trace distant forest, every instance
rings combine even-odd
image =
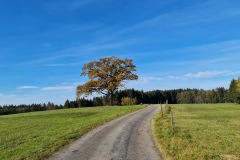
[[[194,89],[186,89],[164,90],[160,90],[148,91],[146,92],[132,89],[120,90],[115,93],[114,101],[114,105],[122,105],[122,98],[128,97],[134,99],[136,104],[150,104],[165,103],[167,99],[169,104],[180,104],[203,103],[240,103],[240,96],[238,89],[237,80],[232,80],[229,89],[226,89],[222,87],[217,88],[212,90]],[[19,113],[29,112],[50,110],[68,108],[88,107],[101,106],[107,106],[109,103],[109,99],[105,96],[101,97],[95,97],[92,99],[87,99],[83,98],[72,101],[66,100],[65,105],[57,105],[53,103],[49,102],[46,104],[41,104],[19,105],[6,105],[0,106],[0,115],[14,114]]]

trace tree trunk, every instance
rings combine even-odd
[[[110,106],[113,106],[113,93],[114,92],[110,91],[110,96],[109,94],[110,98],[109,96],[110,100]]]

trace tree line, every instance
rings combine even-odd
[[[146,92],[133,89],[129,89],[117,91],[113,99],[113,105],[121,105],[123,98],[127,97],[135,99],[135,104],[148,104],[165,103],[168,99],[168,103],[172,104],[183,103],[221,103],[232,102],[232,99],[228,99],[228,90],[221,87],[216,89],[211,90],[187,89],[165,90],[160,90],[148,91]],[[0,106],[0,115],[14,114],[19,113],[50,110],[58,109],[71,108],[88,107],[101,106],[105,106],[109,104],[108,96],[104,96],[100,97],[95,97],[92,99],[88,99],[82,98],[72,101],[67,100],[63,105],[58,105],[50,102],[41,104],[34,104],[24,105],[26,104],[18,105],[6,105]]]
[[[90,99],[81,98],[73,101],[66,100],[64,104],[65,105],[59,104],[55,104],[52,102],[45,103],[41,104],[28,104],[12,105],[14,104],[8,105],[0,105],[0,115],[16,114],[21,113],[31,112],[40,111],[52,110],[70,108],[88,107],[99,106],[103,106],[102,99],[102,97],[94,97],[92,100]]]
[[[228,93],[228,90],[222,87],[220,87],[212,90],[194,89],[184,89],[164,90],[156,90],[145,92],[132,89],[125,90],[117,92],[115,98],[115,102],[114,100],[115,105],[121,105],[121,98],[124,97],[136,98],[137,102],[137,104],[150,104],[165,103],[167,99],[169,104],[173,104],[194,103],[225,103],[229,102],[227,97]]]
[[[60,109],[64,107],[61,105],[57,105],[53,103],[49,102],[47,104],[43,103],[44,104],[27,104],[29,105],[24,104],[16,105],[5,105],[1,106],[0,104],[0,115],[4,115],[13,114],[29,112],[42,111],[49,110]]]
[[[238,80],[233,79],[230,84],[229,89],[226,89],[222,87],[219,87],[215,89],[210,90],[196,89],[184,89],[164,90],[160,90],[146,91],[146,92],[133,89],[128,89],[116,91],[112,100],[113,105],[118,105],[127,104],[129,103],[122,103],[129,99],[134,100],[134,104],[150,104],[165,103],[167,99],[169,104],[180,104],[203,103],[240,103],[240,78],[236,79]],[[58,109],[71,108],[88,107],[101,106],[105,106],[109,105],[109,98],[112,97],[107,96],[95,97],[92,99],[80,98],[76,100],[72,101],[66,100],[64,105],[58,105],[50,102],[41,104],[31,104],[27,105],[23,104],[19,105],[6,105],[0,106],[0,115],[12,114],[29,112],[51,110]]]

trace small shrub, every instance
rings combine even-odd
[[[125,106],[128,105],[136,105],[137,103],[137,99],[136,98],[124,97],[121,99],[121,105]]]

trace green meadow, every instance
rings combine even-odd
[[[153,121],[153,132],[155,140],[163,155],[163,159],[174,159],[189,160],[196,159],[203,160],[214,159],[218,160],[222,159],[231,160],[240,160],[240,105],[234,104],[178,104],[174,105],[171,105],[174,119],[174,132],[171,131],[170,122],[170,117],[168,113],[167,114],[165,109],[163,118],[158,112]]]
[[[42,159],[47,157],[62,147],[80,137],[95,127],[100,125],[115,118],[134,111],[144,108],[144,106],[122,106],[118,107],[114,106],[115,107],[102,107],[84,108],[66,109],[56,110],[37,112],[18,114],[12,115],[0,116],[0,160],[8,160],[12,159],[16,160],[21,159]]]

